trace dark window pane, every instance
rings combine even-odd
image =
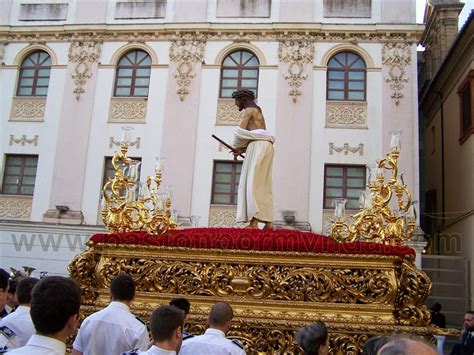
[[[22,89],[21,87],[18,93],[21,96],[31,96],[32,94],[32,89],[31,87],[27,88],[22,87]]]
[[[344,72],[342,71],[328,71],[328,79],[344,79]]]
[[[232,175],[230,174],[216,174],[215,178],[215,182],[218,183],[229,183],[229,185],[232,181]]]
[[[230,98],[232,97],[232,93],[236,90],[232,89],[222,89],[221,91],[221,95],[219,95],[223,98]]]
[[[326,184],[327,186],[336,187],[343,186],[343,179],[341,178],[328,178],[330,177],[326,178]]]
[[[329,165],[325,167],[324,209],[333,208],[333,198],[344,198],[348,199],[347,206],[348,209],[359,209],[359,200],[360,192],[365,190],[365,174],[366,170],[365,166],[343,166],[345,165],[337,166]]]
[[[328,99],[331,100],[344,100],[344,92],[340,91],[338,92],[334,91],[330,91],[328,94]]]
[[[238,71],[236,70],[226,69],[228,70],[223,70],[223,77],[228,78],[237,78],[238,76]]]
[[[359,101],[363,101],[365,100],[365,96],[364,92],[354,92],[350,91],[349,94],[349,100]]]
[[[364,88],[365,87],[364,82],[349,82],[349,90],[363,90]]]
[[[329,89],[333,89],[344,90],[344,82],[342,81],[329,81],[328,83],[328,87]]]
[[[130,96],[130,88],[117,88],[116,91],[115,95],[118,96]]]
[[[327,167],[326,172],[327,176],[342,176],[343,174],[343,168],[337,167]]]
[[[349,80],[364,80],[365,78],[365,72],[361,72],[349,71]]]
[[[354,53],[350,52],[340,52],[331,58],[328,63],[327,88],[327,100],[352,100],[361,101],[365,100],[366,81],[365,72],[366,67],[364,62],[361,57]],[[339,82],[333,80],[336,78],[342,80]],[[358,93],[354,91],[361,91]]]
[[[239,50],[232,53],[223,60],[223,66],[221,71],[220,92],[220,97],[230,97],[233,91],[246,88],[254,91],[257,96],[258,82],[258,67],[259,63],[257,57],[251,52],[244,50]]]

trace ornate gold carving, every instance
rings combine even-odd
[[[352,102],[342,102],[326,101],[326,127],[330,127],[357,128],[365,128],[367,124],[367,104],[364,102],[360,103]]]
[[[15,143],[17,144],[21,144],[21,146],[24,146],[26,144],[32,144],[35,146],[37,146],[38,140],[38,135],[34,135],[34,137],[30,139],[27,138],[26,135],[22,135],[22,137],[18,139],[15,138],[14,135],[10,135],[9,145],[11,146]]]
[[[82,300],[83,304],[94,304],[99,295],[98,289],[99,287],[95,273],[96,266],[100,256],[92,251],[94,250],[89,250],[76,256],[71,262],[68,267],[68,271],[71,277],[75,279],[81,287],[82,291]]]
[[[300,88],[302,84],[302,80],[305,80],[308,76],[308,74],[304,72],[304,65],[313,62],[314,54],[314,43],[306,40],[287,40],[283,41],[280,41],[279,45],[278,54],[279,60],[284,63],[288,64],[288,73],[283,76],[288,81],[290,88],[289,95],[293,97],[293,102],[297,102],[297,97],[302,94]]]
[[[9,219],[28,220],[30,219],[32,203],[32,197],[28,196],[16,196],[0,195],[0,218]]]
[[[170,61],[172,61],[176,63],[177,68],[174,74],[174,77],[177,81],[178,87],[177,94],[183,102],[185,97],[189,92],[188,86],[189,87],[192,78],[193,78],[197,75],[192,72],[194,64],[203,62],[204,55],[205,41],[203,38],[199,38],[195,36],[187,36],[180,39],[172,39],[169,54]]]
[[[10,118],[11,121],[42,121],[44,117],[46,102],[46,98],[14,97],[12,103]]]
[[[409,43],[403,42],[387,42],[389,43],[384,43],[382,51],[382,63],[389,67],[388,72],[389,77],[384,80],[389,83],[392,91],[391,97],[394,101],[396,105],[399,105],[400,99],[404,96],[402,92],[405,84],[409,79],[405,71],[405,67],[411,64],[411,48]]]
[[[75,63],[74,71],[71,75],[72,79],[74,80],[75,88],[73,92],[76,94],[76,99],[79,100],[81,94],[85,92],[83,87],[86,83],[88,79],[92,77],[91,66],[94,63],[98,61],[100,55],[102,43],[92,38],[84,38],[84,39],[72,41],[69,48],[68,58],[71,63]]]
[[[113,148],[113,146],[115,146],[119,147],[121,143],[121,141],[117,141],[113,138],[115,137],[109,137],[109,148]],[[137,149],[141,148],[140,147],[141,138],[139,137],[137,137],[134,142],[129,142],[129,146],[131,147],[136,146]]]
[[[344,155],[348,155],[349,152],[354,153],[360,152],[358,153],[361,157],[363,154],[363,150],[364,144],[360,143],[357,147],[350,147],[348,143],[344,143],[343,147],[338,147],[334,146],[334,143],[329,143],[329,154],[332,155],[334,151],[339,153],[343,152]]]
[[[217,114],[216,125],[239,125],[241,118],[241,113],[238,108],[234,103],[234,99],[219,99],[217,107]]]
[[[147,100],[143,98],[112,98],[110,104],[109,115],[108,122],[134,123],[146,123],[147,104]]]

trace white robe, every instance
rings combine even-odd
[[[269,134],[266,130],[260,129],[249,131],[238,127],[234,139],[234,147],[238,149],[246,149],[246,153],[241,172],[238,191],[237,206],[237,222],[246,222],[251,221],[253,217],[264,222],[273,222],[272,172],[274,148],[273,150],[274,137]]]

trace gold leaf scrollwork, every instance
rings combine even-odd
[[[302,94],[300,88],[302,85],[302,81],[308,77],[308,74],[304,72],[304,65],[313,62],[314,54],[314,43],[310,41],[300,40],[283,40],[279,42],[278,55],[280,61],[288,64],[288,70],[284,77],[288,81],[290,88],[289,94],[296,104],[297,98]]]
[[[74,71],[71,75],[72,79],[74,80],[75,88],[73,92],[76,94],[76,100],[80,100],[80,95],[85,92],[84,87],[88,79],[92,77],[91,65],[99,60],[102,43],[93,39],[86,38],[86,39],[72,41],[69,48],[68,58],[71,63],[75,63]]]
[[[86,305],[94,305],[98,297],[99,293],[98,294],[99,283],[97,279],[95,271],[99,256],[91,250],[87,250],[87,251],[78,255],[73,259],[68,267],[68,271],[71,277],[75,279],[82,289],[82,303]],[[90,249],[91,244],[87,243]]]

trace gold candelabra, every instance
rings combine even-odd
[[[120,145],[120,151],[116,151],[112,159],[112,164],[115,172],[113,177],[109,178],[103,187],[102,210],[102,219],[108,230],[112,233],[139,231],[143,230],[153,235],[164,235],[169,229],[177,228],[177,211],[171,211],[172,188],[168,187],[165,193],[158,193],[162,181],[163,159],[156,158],[155,176],[147,176],[145,185],[137,182],[140,162],[127,157],[128,145],[130,141],[130,127],[122,127],[123,133]]]
[[[361,210],[353,216],[354,221],[350,226],[344,222],[345,206],[346,199],[335,199],[335,210],[331,233],[334,240],[341,242],[368,241],[391,245],[403,245],[412,238],[416,225],[416,212],[414,204],[411,199],[411,195],[403,179],[403,173],[398,173],[398,160],[400,153],[400,139],[401,131],[393,131],[390,144],[391,150],[386,157],[378,162],[375,167],[369,170],[369,177],[366,191],[362,192],[359,201]],[[393,210],[389,204],[395,195],[397,210]],[[391,174],[386,181],[386,172]]]

